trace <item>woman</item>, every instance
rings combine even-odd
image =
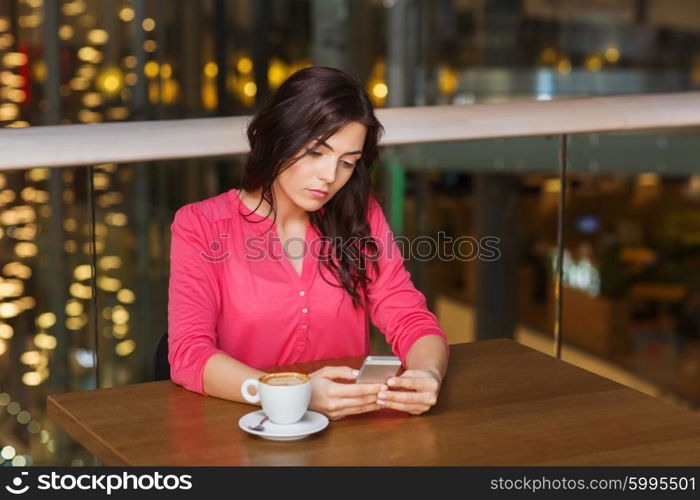
[[[324,67],[312,67],[296,72],[267,100],[248,125],[249,151],[240,188],[179,208],[172,225],[171,266],[169,289],[169,356],[172,380],[192,391],[244,403],[240,390],[242,381],[263,375],[262,367],[369,354],[368,316],[385,335],[407,370],[384,384],[350,384],[333,381],[339,379],[353,380],[358,373],[346,366],[324,368],[313,373],[311,408],[335,419],[388,407],[417,415],[434,406],[447,365],[448,349],[442,329],[426,306],[425,297],[415,289],[379,204],[370,195],[369,169],[378,155],[378,141],[383,130],[362,87],[343,71]]]

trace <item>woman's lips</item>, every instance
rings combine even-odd
[[[309,189],[309,190],[312,194],[314,196],[319,199],[324,198],[328,195],[328,193],[324,191]]]

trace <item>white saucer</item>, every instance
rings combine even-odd
[[[272,423],[269,420],[263,424],[265,430],[259,431],[251,430],[248,426],[256,426],[264,416],[264,411],[260,410],[249,413],[240,418],[239,423],[239,427],[246,432],[271,440],[283,441],[298,440],[325,429],[329,423],[328,418],[323,414],[313,411],[307,411],[300,421],[293,424],[283,425]]]

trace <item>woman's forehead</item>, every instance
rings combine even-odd
[[[353,122],[343,127],[323,140],[323,136],[318,136],[313,142],[328,147],[332,150],[343,153],[354,152],[362,149],[366,132],[366,126],[357,122]]]

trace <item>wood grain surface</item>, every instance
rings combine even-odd
[[[49,417],[107,465],[543,465],[700,465],[700,418],[698,414],[628,388],[505,338],[451,346],[450,365],[436,406],[420,417],[386,409],[329,423],[325,430],[300,441],[274,442],[244,433],[238,426],[239,418],[257,407],[199,395],[166,381],[48,396]],[[326,364],[359,367],[363,358],[350,358],[275,368],[274,371],[295,370],[309,373]]]

